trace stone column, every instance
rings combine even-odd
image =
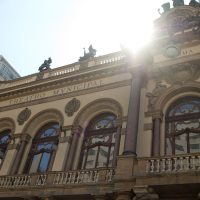
[[[163,114],[162,116],[162,112],[158,111],[154,113],[153,116],[153,128],[152,143],[152,156],[160,156],[160,126]]]
[[[61,133],[59,139],[59,143],[57,149],[55,158],[53,166],[52,171],[62,171],[64,168],[69,151],[69,148],[71,144],[72,140],[71,136],[71,132],[72,126],[66,126],[61,128]]]
[[[16,157],[14,161],[13,166],[10,172],[10,174],[17,174],[20,164],[21,160],[22,160],[23,154],[25,150],[25,148],[27,144],[31,138],[31,136],[27,134],[22,134],[21,139],[21,143],[19,147],[19,149],[17,153]]]
[[[108,197],[104,195],[95,195],[93,196],[94,200],[108,200]]]
[[[119,192],[117,195],[116,200],[132,200],[133,194],[133,193],[129,191],[125,191],[123,192]]]
[[[72,132],[72,142],[70,147],[68,156],[66,161],[65,170],[68,171],[66,170],[71,170],[73,165],[74,158],[76,151],[76,149],[78,142],[82,129],[80,126],[76,126],[78,127],[73,127]]]
[[[137,138],[138,130],[139,113],[140,105],[140,93],[142,85],[142,82],[144,78],[142,70],[134,74],[132,80],[130,95],[129,104],[128,116],[126,134],[125,141],[125,145],[123,154],[126,155],[136,155]]]
[[[143,185],[139,186],[135,186],[134,185],[133,190],[135,194],[135,198],[134,196],[133,200],[139,200],[137,199],[144,200],[157,200],[159,199],[159,195],[154,192],[153,188],[149,187],[146,185],[143,186]]]

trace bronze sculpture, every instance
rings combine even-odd
[[[40,66],[38,70],[41,72],[45,70],[50,69],[50,65],[52,62],[52,60],[50,56],[47,61],[46,59],[43,64]]]
[[[93,58],[96,54],[96,49],[93,48],[91,44],[88,49],[89,51],[87,54],[84,47],[84,56],[79,58],[79,61],[83,61],[89,59],[89,58]]]

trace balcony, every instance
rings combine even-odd
[[[32,188],[39,187],[56,187],[70,185],[94,184],[101,183],[111,183],[113,179],[114,173],[114,168],[111,168],[107,169],[101,169],[83,170],[79,170],[63,172],[52,172],[36,174],[26,174],[10,176],[1,176],[0,179],[0,190],[7,188],[5,189],[29,188],[34,187]]]

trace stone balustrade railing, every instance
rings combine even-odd
[[[101,169],[81,170],[62,172],[51,172],[39,174],[16,175],[10,176],[1,176],[0,179],[0,189],[11,188],[18,188],[35,187],[39,187],[44,186],[49,187],[53,187],[61,185],[76,184],[76,185],[80,184],[84,184],[101,183],[99,182],[107,183],[112,182],[114,174],[115,173],[114,168],[103,168]]]
[[[149,174],[156,173],[177,173],[193,171],[200,171],[200,154],[188,154],[186,155],[161,157],[155,158],[151,158],[147,159],[146,164],[146,173],[151,173]]]
[[[113,63],[117,62],[122,61],[125,56],[120,52],[116,52],[118,53],[114,53],[107,55],[94,58],[92,58],[86,61],[82,61],[84,62],[84,67],[91,67],[99,65],[105,65],[103,64]],[[42,79],[47,79],[45,78],[53,77],[65,74],[69,74],[73,72],[78,71],[81,69],[81,63],[79,62],[72,64],[57,68],[49,70],[44,71],[43,73]],[[16,86],[22,85],[36,81],[38,78],[39,73],[29,76],[25,77],[24,77],[10,81],[2,81],[0,85],[0,89],[4,89],[9,88]]]

